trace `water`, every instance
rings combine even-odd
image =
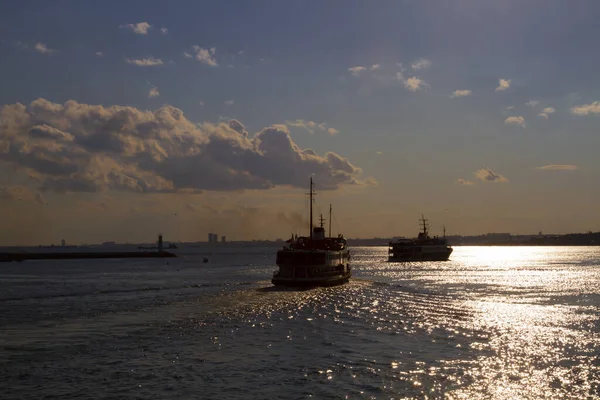
[[[449,262],[398,264],[385,263],[386,247],[353,248],[354,280],[340,287],[305,290],[278,290],[270,285],[276,248],[241,247],[220,250],[180,249],[184,256],[173,260],[102,260],[35,262],[0,264],[0,399],[54,398],[177,399],[265,398],[484,399],[600,398],[600,247],[456,247]],[[200,262],[205,255],[211,260],[207,265]]]

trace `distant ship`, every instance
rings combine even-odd
[[[349,264],[350,256],[346,241],[342,234],[331,238],[331,204],[329,216],[329,236],[325,236],[324,220],[321,215],[319,227],[313,227],[313,182],[311,177],[309,194],[310,212],[310,236],[304,237],[293,236],[286,243],[283,248],[277,252],[276,262],[278,267],[273,276],[272,284],[282,286],[302,286],[306,287],[323,286],[332,286],[347,283],[351,276],[351,268]]]
[[[420,220],[422,224],[422,229],[417,238],[411,239],[399,239],[389,242],[388,261],[393,262],[418,261],[447,261],[453,250],[451,246],[449,246],[445,237],[445,228],[444,231],[444,237],[429,237],[427,221],[423,214]]]

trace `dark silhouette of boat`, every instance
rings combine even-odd
[[[423,230],[419,234],[417,238],[411,239],[399,239],[389,242],[388,261],[393,262],[422,261],[447,261],[453,250],[451,246],[449,246],[445,237],[445,228],[444,231],[444,236],[440,238],[436,236],[431,238],[428,233],[427,219],[422,215],[421,221]]]
[[[273,285],[306,287],[321,286],[332,286],[347,283],[351,276],[351,268],[349,264],[350,255],[345,238],[341,235],[331,238],[331,204],[329,218],[329,236],[326,236],[323,224],[324,220],[321,215],[319,227],[313,227],[313,198],[314,194],[312,177],[311,177],[309,194],[310,212],[310,236],[304,237],[292,236],[277,254],[276,262],[279,269],[274,272],[272,280]]]

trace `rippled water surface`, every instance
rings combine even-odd
[[[103,260],[31,262],[0,264],[0,397],[10,399],[45,398],[76,399],[99,398],[196,398],[293,399],[352,398],[397,399],[404,398],[487,399],[600,398],[600,247],[456,247],[449,262],[386,263],[386,247],[353,248],[354,279],[345,286],[304,290],[279,290],[270,285],[276,248],[236,248],[180,250],[183,256],[173,260]],[[210,263],[200,263],[208,255]]]

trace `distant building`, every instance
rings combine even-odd
[[[217,243],[218,241],[218,235],[213,233],[209,233],[208,236],[208,242],[211,243]]]
[[[221,236],[221,242],[224,243],[226,242],[226,236]]]
[[[62,239],[61,242],[61,246],[64,247],[66,246],[66,242],[65,239]]]

